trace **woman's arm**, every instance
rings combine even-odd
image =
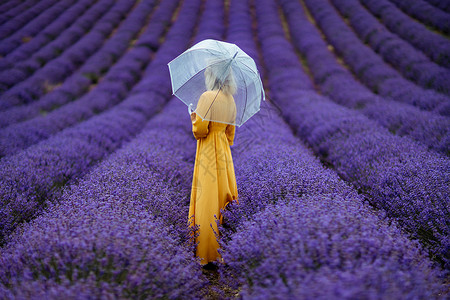
[[[209,131],[208,126],[209,126],[209,122],[208,120],[204,120],[195,113],[195,112],[191,114],[191,120],[193,125],[192,129],[194,136],[197,140],[201,138],[203,138],[207,136]],[[198,111],[201,113],[206,110],[206,109],[208,102],[205,96],[206,95],[202,95],[199,100],[196,111]]]
[[[194,137],[198,140],[198,139],[206,137],[208,135],[209,129],[208,130],[209,121],[207,120],[202,120],[201,117],[200,117],[194,113],[191,116],[191,120],[195,120],[192,123],[193,125],[192,129]]]
[[[226,135],[230,146],[233,145],[234,141],[235,133],[235,126],[233,125],[227,125],[226,130]]]

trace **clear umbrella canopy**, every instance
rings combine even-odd
[[[259,111],[261,99],[265,100],[265,95],[259,73],[254,60],[237,46],[230,43],[209,39],[198,43],[181,54],[168,64],[172,83],[173,94],[190,107],[203,119],[240,126],[252,116]],[[198,103],[201,95],[207,91],[212,91],[216,93],[214,100],[205,107],[199,108]],[[224,102],[219,100],[219,92],[233,96],[235,107],[235,112],[229,112],[234,109],[234,105],[224,105]],[[228,117],[233,114],[233,120]]]

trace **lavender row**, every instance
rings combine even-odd
[[[186,2],[185,9],[190,13],[185,15],[179,15],[177,21],[170,30],[164,43],[156,55],[152,63],[147,66],[144,76],[140,83],[134,87],[131,94],[123,101],[107,112],[94,117],[73,127],[65,129],[56,135],[13,156],[1,160],[0,182],[2,182],[0,192],[2,202],[0,236],[2,241],[19,224],[34,217],[48,202],[53,200],[60,195],[61,189],[67,182],[75,180],[87,172],[92,166],[119,147],[142,129],[146,120],[159,111],[166,101],[165,97],[170,93],[170,80],[161,76],[167,69],[167,63],[186,47],[189,37],[186,33],[191,32],[195,24],[195,20],[189,16],[196,14],[197,7],[196,3]],[[145,51],[142,46],[139,51]]]
[[[166,20],[169,19],[177,4],[176,0],[162,2],[156,11],[151,17],[150,23],[146,27],[145,32],[139,35],[139,38],[130,42],[113,41],[111,40],[104,44],[101,49],[89,59],[71,76],[65,80],[63,84],[46,94],[37,101],[33,102],[28,105],[19,106],[0,112],[0,128],[38,116],[40,114],[46,114],[65,104],[83,96],[89,90],[90,86],[102,80],[103,72],[106,72],[111,64],[117,59],[117,53],[121,48],[124,52],[124,46],[131,44],[137,47],[149,47],[151,51],[156,51],[159,46],[159,38],[166,25]],[[112,47],[111,43],[119,45]],[[113,39],[120,34],[116,33]],[[110,57],[105,61],[104,57]],[[17,125],[21,127],[27,125]],[[125,27],[123,30],[127,31]]]
[[[22,81],[3,94],[0,109],[5,109],[20,104],[32,102],[44,94],[47,90],[52,89],[54,85],[59,84],[82,64],[90,55],[94,54],[107,38],[120,23],[122,19],[133,7],[133,3],[129,1],[123,0],[115,3],[114,7],[105,14],[85,36],[56,58],[43,66],[35,58],[24,63],[28,72],[22,73],[27,77],[33,74],[30,78],[23,80],[24,78],[15,78]],[[46,62],[50,60],[58,53],[54,51],[54,43],[48,45],[48,51],[41,53],[44,57],[48,55],[44,60]],[[10,71],[4,71],[1,74],[4,78]],[[39,53],[37,57],[41,57]],[[14,77],[10,78],[14,81]]]
[[[27,270],[33,268],[40,257],[46,257],[49,262],[51,257],[62,256],[58,263],[58,268],[65,277],[70,277],[70,270],[74,260],[85,269],[111,274],[117,283],[97,277],[105,285],[89,291],[93,294],[110,294],[110,283],[116,286],[114,297],[179,298],[187,295],[191,298],[203,296],[203,288],[206,282],[200,275],[200,266],[193,256],[186,219],[188,211],[192,166],[193,162],[185,160],[195,156],[195,146],[190,129],[189,117],[180,118],[181,113],[185,114],[185,106],[175,98],[164,108],[163,112],[149,122],[138,136],[103,162],[79,182],[66,188],[59,204],[53,205],[42,215],[16,232],[8,245],[5,262],[2,269],[15,271],[0,273],[0,283],[7,285],[24,279]],[[96,242],[95,247],[101,251],[109,245],[109,257],[114,258],[115,274],[132,270],[137,270],[125,274],[121,280],[103,265],[97,267],[90,264],[93,256],[88,254],[94,246],[93,238]],[[49,288],[41,282],[32,279],[10,287],[7,292],[14,294],[19,293],[33,281],[37,287],[26,289],[26,295],[37,290],[47,293]],[[83,276],[75,277],[72,283],[55,284],[52,279],[56,277],[51,273],[52,286],[61,294],[63,288],[71,290],[84,281]],[[210,3],[206,5],[202,24],[218,20],[209,18],[217,14]],[[197,1],[189,12],[182,9],[181,14],[196,14],[201,1]],[[198,34],[214,38],[213,34],[208,34],[200,26]],[[137,287],[132,294],[127,290],[134,281]],[[70,259],[61,252],[68,253],[67,248],[73,249]],[[186,17],[182,25],[190,27],[190,22]],[[87,247],[78,247],[81,238]],[[144,230],[130,230],[130,222],[134,228],[144,228]],[[105,226],[102,219],[106,220],[113,226]],[[28,246],[31,240],[32,247],[21,247],[25,242]],[[186,142],[191,142],[192,147],[186,147]],[[131,247],[126,245],[127,241],[131,242]],[[166,247],[168,254],[162,253]],[[173,243],[167,243],[168,237]],[[84,220],[80,227],[79,220]],[[152,226],[157,221],[158,227]],[[68,220],[64,225],[62,219]],[[145,256],[145,251],[151,252]],[[44,246],[49,243],[52,247]]]
[[[46,11],[48,8],[57,2],[53,0],[44,0],[40,1],[24,11],[21,11],[21,13],[13,17],[4,23],[2,25],[0,29],[0,39],[7,37],[17,31],[31,20],[42,13]]]
[[[326,98],[304,88],[304,83],[293,76],[290,80],[279,81],[273,74],[281,73],[286,64],[301,69],[301,65],[295,57],[292,47],[285,39],[278,15],[271,10],[272,4],[267,10],[260,9],[258,15],[259,21],[259,33],[264,59],[268,72],[272,95],[283,112],[283,116],[299,137],[306,141],[323,160],[331,164],[341,177],[352,184],[369,197],[370,203],[376,208],[385,210],[388,216],[396,220],[404,230],[410,234],[411,238],[420,240],[429,251],[431,257],[442,265],[448,267],[449,262],[447,252],[449,248],[448,233],[448,201],[447,192],[450,173],[450,163],[449,159],[429,151],[422,145],[415,143],[410,138],[393,136],[384,128],[359,113],[337,105]],[[316,0],[314,5],[321,6]]]
[[[252,140],[245,149],[235,148],[243,145],[236,141],[233,152],[239,190],[239,205],[231,205],[224,215],[227,225],[222,227],[221,252],[227,266],[221,268],[222,277],[231,279],[227,282],[240,291],[241,298],[259,299],[278,298],[284,299],[377,298],[388,296],[401,299],[410,294],[431,296],[439,291],[437,273],[413,242],[409,241],[397,228],[373,213],[367,204],[363,204],[363,197],[338,177],[336,173],[322,166],[319,160],[293,136],[289,127],[283,123],[270,103],[263,103],[261,111],[238,132],[237,137]],[[230,40],[240,45],[252,40],[251,19],[247,4],[243,1],[232,1],[230,9],[230,31],[240,28],[238,34],[231,33]],[[276,13],[276,7],[267,2],[258,2],[259,13],[266,24],[272,24],[272,18],[266,19],[263,8]],[[266,32],[268,39],[275,40],[276,29]],[[255,45],[243,47],[245,52],[254,52]],[[414,281],[414,285],[404,286],[409,281]]]
[[[24,43],[26,43],[31,40],[44,28],[52,21],[56,18],[71,6],[74,5],[74,0],[69,0],[63,1],[57,3],[53,6],[47,9],[37,17],[32,20],[28,22],[28,24],[8,37],[3,40],[0,49],[0,55],[5,56],[11,52],[11,51],[19,46]]]
[[[442,93],[449,94],[450,90],[448,83],[450,80],[450,70],[440,66],[429,60],[428,57],[408,43],[389,31],[356,0],[332,0],[333,4],[340,12],[343,16],[348,18],[352,27],[362,40],[369,43],[372,48],[387,62],[398,69],[405,77],[425,88],[434,89]]]
[[[170,23],[172,16],[172,12],[175,10],[179,3],[175,0],[169,1],[162,1],[158,6],[158,11],[152,18],[152,24],[147,28],[145,33],[136,41],[135,46],[140,47],[138,46],[147,47],[156,52],[159,48],[163,41],[160,40],[160,36],[167,28]]]
[[[79,71],[84,76],[94,79],[94,82],[98,81],[102,74],[121,57],[126,50],[132,46],[137,37],[138,33],[145,29],[149,25],[147,21],[151,18],[151,14],[156,4],[156,0],[146,1],[144,3],[138,3],[115,30],[113,34],[104,43],[101,48],[88,58],[80,68]]]
[[[9,1],[0,5],[0,24],[4,23],[4,21],[8,20],[11,16],[12,10],[19,5],[23,1],[17,0],[13,0]],[[9,16],[6,15],[10,14],[9,15]]]
[[[339,64],[333,54],[329,51],[328,46],[322,38],[317,28],[308,20],[300,3],[286,0],[279,1],[286,16],[290,34],[292,39],[291,43],[305,58],[314,78],[315,83],[319,86],[322,92],[339,104],[361,112],[369,118],[374,120],[394,134],[401,136],[408,136],[436,151],[449,155],[450,141],[449,129],[450,125],[448,118],[436,115],[406,104],[389,100],[375,95],[357,80],[346,68]]]
[[[41,48],[42,48],[75,22],[82,14],[95,4],[95,2],[85,0],[87,1],[77,1],[77,3],[69,8],[59,16],[48,26],[43,29],[33,38],[25,43],[23,43],[12,51],[8,51],[8,54],[2,58],[0,68],[3,70],[7,68],[11,69],[17,63],[30,57]],[[0,50],[7,45],[2,43],[0,46]],[[102,4],[104,7],[105,3]]]
[[[230,269],[221,273],[229,278],[237,278],[232,286],[242,286],[240,296],[245,299],[412,299],[416,298],[441,299],[444,290],[438,278],[439,272],[431,267],[423,253],[396,228],[380,221],[367,210],[354,204],[358,199],[336,195],[318,195],[285,200],[274,206],[270,206],[264,211],[255,215],[251,220],[244,223],[223,248],[223,257]]]
[[[446,13],[423,0],[416,0],[413,2],[402,0],[391,0],[398,7],[409,15],[420,21],[425,24],[429,25],[442,32],[448,34],[450,33],[450,17],[449,13]]]
[[[0,131],[0,157],[11,155],[60,131],[65,128],[87,119],[115,105],[123,99],[139,77],[141,71],[150,58],[149,51],[136,51],[137,57],[124,56],[113,66],[96,87],[84,96],[71,103],[42,116],[6,128]],[[139,4],[117,30],[112,38],[107,41],[100,50],[93,55],[80,70],[82,75],[88,75],[93,83],[97,83],[97,79],[101,74],[102,70],[108,69],[125,51],[134,37],[141,29],[154,6],[155,1],[146,1]],[[132,55],[136,55],[133,50]]]
[[[125,146],[117,151],[76,184],[69,186],[58,200],[59,204],[52,205],[39,217],[15,232],[7,246],[1,253],[0,274],[0,295],[27,295],[39,293],[47,296],[53,288],[56,292],[54,298],[72,294],[76,288],[93,295],[110,295],[114,298],[161,298],[178,299],[183,296],[200,297],[207,280],[201,277],[200,264],[194,259],[187,223],[192,162],[185,161],[186,157],[195,157],[195,144],[185,127],[190,124],[188,117],[180,119],[180,112],[185,113],[183,105],[175,98],[170,107],[147,124],[142,133]],[[29,271],[36,273],[36,278],[26,276]],[[39,275],[44,275],[49,284],[39,279]],[[96,287],[96,280],[103,284]],[[192,147],[185,147],[189,141]]]
[[[449,1],[435,0],[425,0],[429,3],[447,12],[448,13],[450,13],[450,3]]]
[[[432,60],[445,67],[450,67],[450,41],[446,38],[429,30],[423,25],[418,22],[416,22],[401,11],[393,4],[386,0],[375,1],[369,0],[360,0],[374,15],[381,19],[388,29],[402,38],[409,42],[429,56]]]
[[[450,115],[449,104],[449,97],[430,90],[425,90],[415,85],[411,82],[405,79],[395,70],[387,64],[369,47],[363,44],[356,35],[345,23],[329,2],[324,0],[312,1],[305,0],[305,3],[314,17],[319,26],[328,39],[350,67],[354,73],[361,81],[375,92],[385,97],[389,97],[397,101],[407,103],[428,111],[432,111],[446,116]]]
[[[6,12],[3,13],[0,17],[0,24],[3,24],[8,21],[14,18],[21,13],[25,11],[29,8],[36,4],[37,0],[30,0],[26,1],[15,1],[21,3],[15,3],[13,8],[11,8]],[[13,3],[13,1],[4,4],[7,5],[10,3]]]
[[[169,284],[184,282],[183,286],[199,287],[198,281],[200,264],[194,261],[192,253],[185,250],[189,249],[188,230],[186,221],[188,209],[192,162],[187,162],[186,158],[195,156],[195,144],[187,130],[188,118],[183,119],[179,118],[181,110],[185,114],[182,104],[175,100],[160,114],[149,122],[137,137],[106,159],[80,181],[67,187],[61,197],[40,216],[14,233],[3,254],[5,262],[1,269],[6,271],[0,276],[2,285],[25,279],[27,269],[32,269],[40,258],[46,258],[44,265],[51,268],[49,261],[59,255],[58,268],[65,277],[70,277],[70,269],[74,262],[88,270],[99,270],[111,275],[111,280],[98,276],[97,280],[105,281],[105,285],[117,283],[125,288],[136,279],[138,287],[156,282],[162,286],[152,285],[147,289],[150,297],[156,290],[168,295],[172,288],[175,296],[180,288]],[[96,266],[89,263],[96,258],[100,260],[108,248],[108,257],[114,260],[114,273],[105,265]],[[75,288],[78,284],[84,284],[86,274],[76,274],[73,280]],[[70,283],[57,284],[52,281],[52,285],[59,286],[58,295],[63,287],[73,290]],[[122,279],[113,276],[132,269],[134,280],[126,273]],[[17,283],[10,291],[18,294],[23,287]],[[105,286],[91,292],[109,292],[109,287]],[[37,280],[37,285],[45,292],[49,288]],[[136,296],[144,293],[144,289],[139,289]],[[191,142],[193,147],[185,147],[186,143]],[[156,270],[146,269],[145,263]],[[185,292],[193,292],[195,296],[197,291],[189,289]],[[167,256],[164,252],[165,247],[171,255]],[[50,279],[56,279],[55,274],[50,274]],[[150,255],[144,255],[145,251],[150,251]],[[191,273],[184,268],[196,271]],[[8,274],[7,269],[15,270]],[[29,278],[26,283],[35,281]],[[132,268],[142,264],[141,268]],[[172,243],[167,243],[167,236]],[[120,294],[127,290],[119,290]],[[144,259],[140,264],[138,259]],[[129,230],[133,228],[142,230]],[[64,255],[70,253],[71,257]],[[95,256],[90,255],[94,251]]]
[[[93,298],[126,299],[124,298],[179,299],[187,294],[194,298],[200,298],[202,289],[206,282],[202,275],[199,264],[195,261],[190,248],[185,246],[186,242],[178,237],[173,226],[168,226],[159,208],[167,203],[174,205],[164,213],[164,217],[173,215],[173,207],[177,207],[177,211],[184,211],[174,199],[180,199],[179,195],[166,188],[167,184],[165,176],[155,172],[147,172],[152,159],[142,151],[138,157],[134,157],[131,164],[127,161],[114,160],[109,164],[118,173],[100,173],[101,179],[93,177],[90,181],[81,183],[76,192],[67,196],[62,204],[51,208],[43,215],[25,227],[20,236],[15,237],[9,247],[1,250],[2,259],[0,263],[0,297],[10,299],[32,298],[59,299],[66,296],[72,299]],[[136,175],[139,182],[133,181],[128,188],[123,188],[122,184],[128,181]],[[103,185],[102,191],[92,190],[92,184]],[[144,165],[136,165],[137,161]],[[119,167],[114,164],[122,163]],[[108,178],[111,182],[105,182]]]
[[[2,219],[0,236],[2,243],[4,237],[19,224],[32,218],[46,203],[48,199],[52,199],[60,192],[60,188],[66,184],[70,179],[80,176],[93,165],[107,154],[115,150],[135,132],[139,130],[143,119],[132,114],[131,109],[123,110],[121,114],[118,107],[125,107],[125,101],[120,105],[106,113],[99,115],[77,125],[64,130],[44,141],[28,148],[12,156],[4,158],[0,161],[2,168],[0,179],[2,186],[0,192],[2,200],[2,208],[0,212]],[[109,86],[116,89],[116,85],[111,82]],[[136,63],[142,63],[138,59]],[[114,122],[113,126],[108,122]],[[99,97],[98,102],[103,99]]]

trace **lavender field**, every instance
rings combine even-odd
[[[450,291],[450,0],[197,0],[9,0],[0,2],[0,299],[394,299],[448,299]],[[228,205],[220,231],[220,252],[225,262],[215,270],[205,271],[196,258],[187,221],[196,147],[187,107],[173,96],[167,63],[198,41],[210,38],[234,43],[252,57],[260,70],[267,98],[258,113],[237,130],[232,150],[240,203]]]

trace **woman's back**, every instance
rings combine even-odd
[[[198,103],[196,113],[207,120],[215,120],[214,122],[210,122],[209,129],[226,129],[227,124],[234,123],[236,118],[236,107],[233,96],[231,94],[223,93],[222,91],[212,90],[213,91],[208,91],[202,94]]]

